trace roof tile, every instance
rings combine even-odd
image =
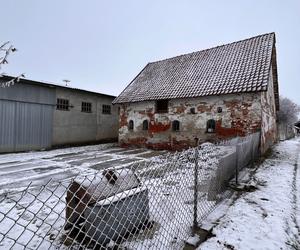
[[[269,33],[244,40],[212,48],[159,61],[147,64],[145,68],[138,75],[123,91],[112,103],[124,103],[151,100],[206,96],[211,95],[232,93],[251,92],[266,90],[270,71],[272,51],[275,41],[275,33]]]

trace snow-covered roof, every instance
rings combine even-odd
[[[69,86],[61,85],[61,84],[44,81],[40,81],[28,79],[23,77],[18,77],[20,83],[24,83],[34,85],[39,85],[45,87],[54,88],[58,88],[69,89],[71,90],[84,92],[97,95],[103,96],[111,98],[115,98],[115,96],[107,94],[97,92],[83,89],[73,87]],[[10,75],[2,74],[1,78],[0,76],[0,82],[1,80],[1,79],[6,80],[11,80],[15,78],[17,77],[15,77]]]
[[[235,93],[265,91],[267,90],[272,60],[276,62],[275,45],[275,33],[269,33],[232,43],[196,52],[175,57],[155,62],[149,63],[144,68],[112,103],[123,103],[136,102],[150,100],[185,98],[214,95]],[[272,71],[276,74],[274,79],[277,85],[277,66]],[[275,93],[277,90],[277,86],[275,86]]]

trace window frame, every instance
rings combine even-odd
[[[147,119],[143,121],[142,126],[142,130],[144,131],[148,131],[149,129],[149,122]]]
[[[195,107],[191,107],[190,110],[191,115],[192,114],[196,114],[196,110]]]
[[[56,110],[65,111],[70,111],[70,103],[69,99],[59,98],[57,98],[56,103]]]
[[[133,120],[129,120],[128,125],[128,129],[129,131],[133,131],[134,129],[134,124]]]
[[[111,105],[106,104],[102,104],[102,114],[109,115],[111,115]]]
[[[162,100],[156,100],[155,105],[156,114],[157,113],[168,113],[169,109],[169,100],[165,99],[160,99]],[[161,107],[162,105],[163,107],[163,108]]]
[[[207,122],[206,128],[206,132],[209,133],[215,133],[216,131],[216,121],[213,119],[209,119]]]
[[[88,102],[82,102],[81,107],[81,112],[88,113],[92,113],[92,103]]]
[[[175,132],[176,132],[180,131],[180,122],[178,120],[174,120],[172,123],[172,131]]]

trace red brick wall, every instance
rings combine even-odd
[[[231,94],[219,96],[215,96],[196,98],[169,100],[169,113],[159,114],[155,112],[155,102],[153,101],[134,103],[122,105],[120,111],[120,115],[119,142],[122,147],[134,146],[147,147],[157,149],[162,149],[179,150],[190,146],[194,146],[196,138],[201,141],[214,141],[234,137],[237,135],[243,136],[261,130],[261,93],[247,93],[235,95]],[[214,119],[216,122],[216,128],[215,133],[207,133],[206,125],[209,119]],[[172,131],[172,121],[177,120],[180,122],[180,131],[176,132]],[[142,131],[142,124],[145,119],[149,120],[149,131]],[[134,120],[134,131],[128,131],[128,124],[129,120]],[[222,108],[222,112],[218,114],[218,107]],[[191,108],[195,109],[195,114],[191,114]]]

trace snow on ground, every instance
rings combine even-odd
[[[232,199],[225,215],[224,206],[217,210],[209,217],[214,218],[219,217],[213,230],[214,237],[210,238],[205,242],[200,245],[199,250],[223,249],[237,249],[241,250],[260,249],[300,249],[300,170],[298,169],[300,164],[300,138],[281,142],[274,148],[271,156],[262,163],[251,177],[251,183],[256,185],[258,189],[253,192],[241,193],[235,202]],[[207,218],[207,222],[211,219]]]
[[[28,190],[24,197],[20,193],[12,194],[10,198],[3,195],[6,191],[26,187],[31,180],[36,187],[46,183],[48,179],[63,180],[76,176],[78,172],[87,174],[107,168],[121,168],[129,166],[136,171],[142,182],[149,189],[150,219],[155,222],[157,227],[154,232],[149,232],[148,237],[142,236],[125,242],[124,246],[134,249],[181,249],[183,245],[183,240],[188,239],[193,218],[193,177],[194,171],[193,150],[182,158],[180,154],[171,156],[172,160],[168,160],[166,156],[150,158],[165,152],[155,152],[143,149],[122,149],[113,144],[100,145],[17,154],[0,155],[0,233],[8,235],[12,239],[0,237],[0,248],[8,248],[14,244],[13,239],[18,238],[18,242],[34,249],[54,248],[62,242],[60,238],[63,232],[65,201],[65,194],[68,184],[49,187],[41,192],[37,189]],[[257,186],[259,190],[249,193],[241,193],[235,203],[231,200],[226,210],[217,210],[211,217],[218,215],[220,217],[213,231],[216,236],[202,244],[198,249],[294,249],[299,249],[300,192],[299,175],[296,162],[300,163],[300,140],[290,140],[279,144],[274,149],[272,156],[265,160],[254,174],[250,173],[251,183]],[[212,158],[221,153],[208,145],[208,151],[199,152],[199,159],[205,163],[200,172],[199,181],[205,181],[215,169],[215,162]],[[206,213],[216,206],[216,201],[208,201],[205,192],[199,194],[198,211]],[[4,219],[3,215],[8,213],[9,217]],[[197,238],[189,238],[191,242]]]
[[[142,149],[127,149],[119,148],[116,144],[108,143],[109,144],[104,144],[89,146],[66,148],[47,151],[40,151],[24,153],[0,154],[0,194],[13,190],[19,190],[28,186],[31,181],[31,186],[39,186],[44,184],[50,180],[55,181],[65,180],[75,176],[79,173],[88,173],[108,168],[119,168],[130,165],[134,163],[141,162],[152,156],[161,154],[164,152],[154,152],[150,150]]]
[[[95,172],[108,168],[122,168],[130,165],[147,161],[153,157],[165,153],[162,151],[153,151],[145,149],[125,149],[117,147],[114,143],[90,146],[67,148],[41,152],[35,152],[6,154],[0,155],[0,248],[11,249],[23,249],[22,245],[28,249],[47,249],[52,246],[50,242],[57,237],[54,246],[58,242],[63,234],[63,227],[65,220],[65,195],[71,178],[78,176],[95,176]],[[30,184],[30,188],[26,188]]]
[[[143,185],[148,191],[150,221],[154,222],[154,228],[142,233],[125,242],[124,245],[130,249],[182,249],[185,240],[190,236],[193,217],[194,181],[194,153],[193,149],[180,153],[172,154],[152,158],[153,156],[165,153],[141,149],[122,149],[111,145],[107,146],[94,146],[43,152],[38,152],[12,155],[16,157],[12,161],[11,156],[4,155],[0,156],[0,174],[2,169],[2,175],[7,177],[6,182],[3,186],[10,191],[15,186],[22,187],[27,183],[40,177],[39,182],[45,185],[40,187],[36,181],[33,188],[27,189],[25,193],[17,192],[11,192],[5,195],[3,190],[0,196],[0,248],[21,248],[25,246],[29,249],[55,249],[56,247],[67,248],[67,246],[61,246],[64,240],[62,236],[66,234],[63,228],[65,221],[65,196],[68,185],[68,180],[64,180],[66,171],[71,171],[70,177],[76,175],[76,171],[82,171],[83,175],[89,174],[89,171],[100,170],[109,167],[121,168],[130,166],[140,178]],[[217,162],[214,158],[222,153],[210,144],[199,150],[199,165],[201,169],[199,179],[203,181],[211,177],[211,173],[215,171]],[[206,195],[207,191],[205,188],[199,192],[198,203],[199,219],[216,205],[216,201],[208,201]],[[48,185],[46,181],[51,176],[60,179],[60,183],[55,182]],[[44,170],[44,175],[34,172]],[[78,242],[71,243],[78,247]]]

